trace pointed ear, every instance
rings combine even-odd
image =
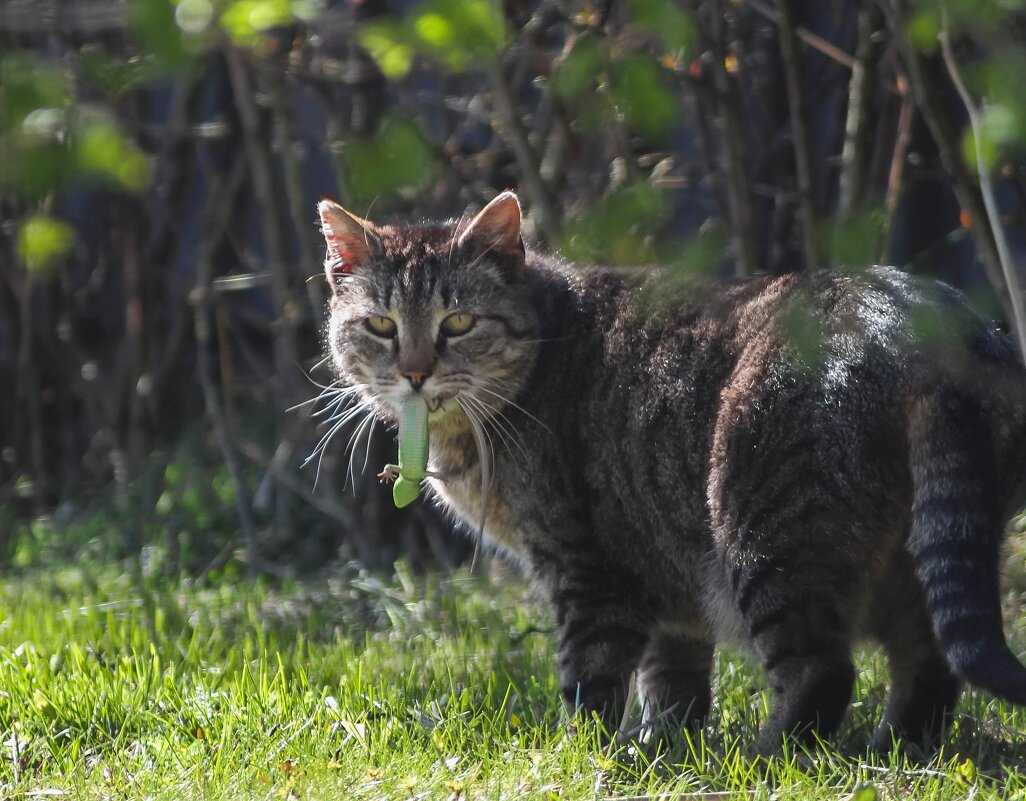
[[[524,256],[524,246],[521,233],[521,209],[516,194],[507,190],[495,197],[466,227],[459,235],[457,244],[462,247],[470,243],[481,249],[502,256]]]
[[[381,244],[375,226],[368,221],[355,216],[333,201],[324,199],[317,203],[321,226],[327,245],[327,257],[325,261],[325,269],[329,282],[333,283],[339,276],[349,274],[369,262],[381,252]]]

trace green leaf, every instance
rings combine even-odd
[[[73,159],[66,141],[54,139],[41,139],[18,131],[0,136],[0,186],[4,186],[21,196],[28,198],[42,198],[64,185],[73,172]]]
[[[86,122],[78,136],[76,151],[77,166],[84,172],[111,179],[129,190],[136,191],[143,189],[149,182],[149,164],[144,154],[133,144],[126,140],[113,124],[104,120]]]
[[[907,24],[907,34],[914,47],[925,53],[933,53],[938,47],[938,35],[940,31],[940,20],[937,12],[925,11],[912,17]]]
[[[19,228],[17,238],[17,246],[19,257],[30,274],[43,274],[49,271],[56,261],[67,253],[73,245],[74,237],[72,229],[67,223],[45,215],[40,214],[29,218]]]
[[[636,55],[625,58],[619,65],[613,77],[613,92],[614,100],[629,126],[645,136],[655,139],[662,137],[676,120],[678,113],[678,101],[664,83],[659,69],[653,60],[645,56]]]
[[[571,50],[558,65],[552,76],[550,84],[556,95],[566,100],[574,98],[587,91],[593,90],[597,79],[605,65],[605,56],[603,50],[592,38],[581,36],[577,40]]]
[[[954,767],[953,775],[956,779],[965,784],[972,784],[976,782],[978,774],[977,767],[971,759],[967,758]]]
[[[695,29],[691,20],[675,0],[630,0],[628,4],[628,12],[633,23],[656,37],[665,51],[675,53],[686,52],[691,46],[695,36]]]
[[[377,63],[383,74],[390,79],[398,79],[404,77],[409,72],[414,52],[413,48],[405,39],[397,23],[390,20],[378,20],[362,25],[358,30],[356,35],[359,43]]]
[[[613,191],[566,225],[562,250],[569,258],[587,262],[607,262],[623,265],[638,265],[652,262],[654,253],[650,245],[645,242],[646,236],[655,230],[664,222],[667,212],[664,195],[661,191],[647,183],[639,183]]]
[[[5,56],[0,61],[0,124],[0,130],[8,130],[19,125],[28,114],[39,108],[63,108],[67,103],[70,90],[64,75],[57,70],[44,66],[22,53],[12,53]]]
[[[287,24],[294,19],[292,4],[287,0],[233,0],[219,18],[220,24],[236,44],[251,47],[259,43],[265,30]]]
[[[1026,54],[1019,45],[1011,45],[1001,48],[995,47],[988,55],[987,61],[974,64],[966,78],[976,78],[975,94],[982,95],[982,121],[986,137],[992,139],[1002,147],[1021,151],[1026,148],[1026,82],[1022,78],[1026,65]]]
[[[414,55],[418,52],[429,56],[455,72],[492,64],[505,46],[509,35],[505,19],[498,4],[492,0],[428,0],[417,5],[399,22],[389,19],[380,19],[363,24],[357,32],[357,39],[376,61],[387,78],[402,78],[408,73]]]
[[[154,57],[161,69],[171,71],[185,70],[193,64],[193,56],[186,44],[181,30],[175,21],[175,10],[170,0],[131,0],[129,7],[129,20],[132,33],[142,52]]]
[[[348,143],[342,157],[346,169],[345,181],[351,197],[357,203],[370,202],[380,196],[387,196],[423,187],[430,177],[433,167],[433,158],[417,127],[411,121],[386,116],[374,136]]]
[[[868,783],[857,786],[850,797],[848,801],[879,801],[880,794],[875,785]]]
[[[472,66],[487,66],[493,62],[505,46],[508,36],[507,26],[499,5],[491,0],[429,0],[414,8],[405,23],[411,39],[421,51],[431,55],[454,71],[463,71]]]
[[[993,170],[999,161],[1000,149],[997,143],[985,127],[981,132],[979,144],[982,157],[985,167],[988,171]],[[962,135],[961,147],[963,160],[973,173],[977,172],[978,158],[976,136],[971,128],[967,127]]]
[[[845,220],[833,220],[823,224],[816,233],[817,250],[821,261],[827,264],[852,266],[857,268],[871,265],[879,259],[882,244],[886,214],[880,208],[868,208],[860,210]]]

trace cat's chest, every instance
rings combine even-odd
[[[491,477],[486,500],[482,492],[482,475],[480,463],[467,443],[453,442],[431,450],[430,469],[443,477],[428,479],[438,497],[476,535],[484,517],[483,535],[486,541],[519,556],[525,556],[525,536],[522,519],[518,521],[504,492],[508,487],[495,476]]]

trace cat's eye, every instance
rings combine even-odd
[[[365,324],[370,332],[378,336],[391,338],[396,336],[397,328],[396,324],[391,318],[384,316],[375,316],[366,317]]]
[[[477,319],[474,315],[462,313],[453,313],[444,318],[440,326],[440,330],[446,336],[458,336],[466,333],[472,329]]]

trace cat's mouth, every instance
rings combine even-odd
[[[425,396],[425,400],[429,414],[429,420],[437,420],[460,410],[460,406],[458,402],[455,394],[440,394],[433,397]]]

